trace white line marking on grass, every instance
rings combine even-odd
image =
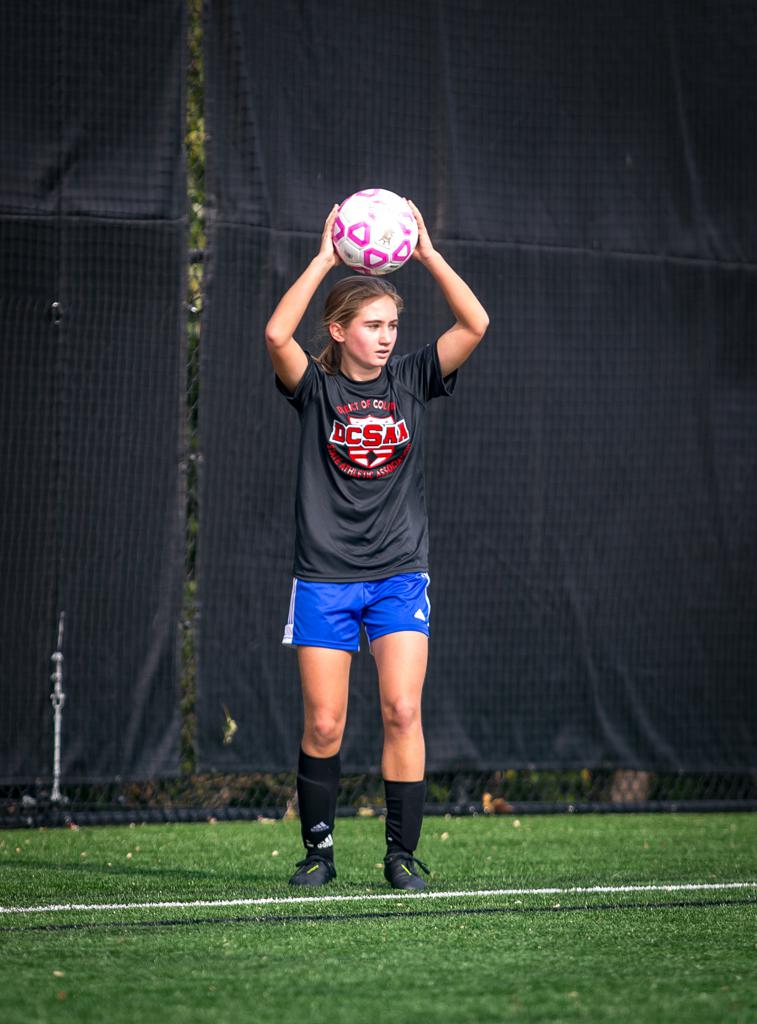
[[[648,884],[611,886],[520,888],[451,891],[397,892],[377,894],[244,898],[212,900],[136,902],[132,903],[67,904],[42,905],[21,907],[13,906],[0,906],[0,914],[56,913],[81,911],[85,912],[119,910],[215,908],[253,906],[277,906],[400,900],[410,898],[414,900],[429,900],[507,896],[646,893],[651,892],[682,892],[757,889],[757,881],[715,883]]]

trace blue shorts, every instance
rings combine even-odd
[[[430,603],[428,598],[429,574],[424,572],[400,574],[377,581],[342,583],[315,582],[293,579],[289,615],[282,642],[289,646],[310,646],[355,651],[359,650],[360,626],[364,625],[369,643],[386,634],[402,631],[417,631],[429,636]]]

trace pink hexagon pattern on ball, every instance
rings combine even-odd
[[[368,244],[370,240],[370,227],[367,223],[363,221],[351,225],[347,231],[347,236],[357,245],[362,247]]]
[[[369,248],[365,250],[363,257],[365,266],[371,270],[384,265],[389,262],[389,258],[386,253],[384,253],[374,248]]]
[[[403,262],[408,259],[412,251],[410,241],[406,238],[401,243],[397,249],[393,252],[391,257],[392,261],[399,261]]]
[[[413,217],[412,212],[403,212],[398,215],[398,219],[402,228],[404,234],[411,236],[416,228],[415,218]]]
[[[332,236],[334,241],[338,241],[344,236],[345,230],[344,224],[338,215],[334,223],[332,231]]]
[[[362,190],[354,194],[361,196],[366,197],[372,197],[376,195],[383,190],[377,188]]]

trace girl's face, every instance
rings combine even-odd
[[[347,376],[357,380],[370,380],[379,376],[396,343],[398,316],[396,304],[388,295],[364,303],[352,321],[345,327],[335,323],[330,324],[330,332],[335,341],[341,344],[341,370]]]

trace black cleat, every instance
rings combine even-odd
[[[289,885],[314,887],[324,885],[332,881],[337,876],[333,861],[316,855],[309,855],[303,860],[297,863],[297,870],[289,880]]]
[[[384,858],[384,873],[385,877],[392,887],[398,889],[419,891],[425,889],[425,881],[416,868],[420,868],[427,874],[431,874],[427,866],[405,851],[390,853]]]

